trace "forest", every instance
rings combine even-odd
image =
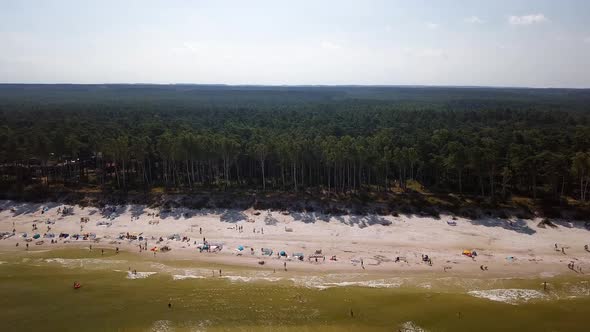
[[[148,191],[156,189],[188,193],[200,190],[251,190],[263,192],[361,193],[366,192],[403,192],[420,187],[429,192],[482,197],[493,200],[504,200],[514,195],[532,198],[569,199],[587,202],[590,181],[590,90],[444,87],[284,86],[164,85],[12,85],[0,85],[0,191],[18,191],[34,188],[91,188],[103,191]]]

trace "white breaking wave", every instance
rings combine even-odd
[[[202,279],[206,278],[204,276],[188,275],[174,275],[172,276],[173,280],[177,280],[194,279]]]
[[[357,287],[380,288],[397,288],[401,286],[403,282],[396,280],[390,280],[382,279],[378,280],[356,281],[328,282],[321,278],[315,277],[309,278],[291,278],[290,280],[294,282],[297,286],[322,290],[335,287]]]
[[[153,325],[152,323],[151,331],[156,332],[167,332],[174,331],[174,329],[172,326],[172,322],[168,320],[157,320],[159,321],[154,321]]]
[[[226,275],[228,276],[223,276],[221,277],[227,279],[233,282],[248,282],[263,281],[274,282],[282,280],[282,278],[274,277],[259,277],[255,276],[251,277],[244,276],[240,276]]]
[[[106,265],[122,264],[126,262],[122,260],[113,260],[93,258],[72,259],[58,258],[49,258],[44,260],[44,262],[49,263],[57,263],[65,267],[71,268],[76,267],[89,267],[100,268]]]
[[[128,271],[127,274],[127,279],[143,279],[147,278],[152,275],[156,274],[158,272],[139,272],[133,273],[132,271]]]
[[[426,332],[428,331],[420,327],[413,322],[411,321],[409,321],[402,324],[401,324],[399,332]]]
[[[248,282],[253,280],[253,278],[251,277],[237,276],[227,275],[229,276],[224,276],[221,278],[227,279],[233,282],[239,281],[240,282]]]
[[[475,297],[487,299],[492,301],[508,303],[514,305],[532,300],[546,298],[546,295],[536,290],[526,289],[494,289],[490,290],[471,291],[467,293]]]

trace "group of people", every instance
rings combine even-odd
[[[582,268],[579,264],[576,268],[575,262],[574,261],[570,261],[572,262],[568,263],[568,268],[574,271],[575,272],[579,273],[583,273],[582,270]]]
[[[426,263],[430,266],[432,266],[432,261],[431,257],[430,257],[427,255],[422,254],[422,261]]]

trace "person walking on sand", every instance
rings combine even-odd
[[[284,265],[284,271],[287,271],[286,264],[287,264],[285,260]]]
[[[27,252],[29,248],[29,244],[27,242],[26,247]]]
[[[219,274],[220,278],[222,275],[222,271],[223,270],[219,269]]]
[[[117,246],[116,248],[116,254],[120,253],[119,252],[119,248]]]
[[[562,246],[561,250],[563,254],[567,254],[565,252],[565,248],[563,247]]]
[[[104,249],[101,249],[101,255],[104,256]]]

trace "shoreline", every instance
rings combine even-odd
[[[512,277],[523,278],[565,275],[585,276],[590,270],[590,252],[584,251],[585,242],[590,242],[588,230],[566,225],[564,221],[555,220],[558,229],[537,227],[539,220],[504,220],[491,218],[479,220],[456,218],[457,227],[446,224],[452,217],[443,215],[440,219],[411,216],[329,216],[312,213],[305,214],[293,213],[287,215],[271,211],[237,210],[213,211],[178,208],[168,212],[137,205],[119,207],[109,214],[97,208],[75,206],[71,215],[65,216],[56,214],[62,205],[56,203],[48,204],[17,203],[8,201],[0,201],[3,207],[19,205],[20,212],[12,212],[8,208],[0,212],[0,232],[11,232],[13,221],[18,235],[0,241],[0,252],[26,251],[21,233],[39,233],[45,244],[37,245],[30,241],[30,251],[75,248],[115,248],[142,256],[153,255],[149,248],[167,246],[173,250],[166,253],[157,252],[155,260],[191,262],[263,270],[283,270],[286,261],[288,270],[298,273],[362,273],[368,275],[410,276],[415,275],[486,278]],[[97,234],[98,242],[71,240],[69,244],[60,239],[56,245],[42,238],[48,225],[56,236],[61,232],[72,234],[83,232]],[[219,253],[199,253],[194,244],[203,242],[201,237],[205,237],[212,243],[222,242],[224,247]],[[140,233],[148,239],[148,252],[139,253],[138,240],[116,240],[118,234],[127,232],[136,236]],[[276,252],[285,251],[290,257],[295,253],[304,253],[304,261],[277,259]],[[308,256],[320,248],[327,259],[308,262]],[[160,236],[165,238],[173,234],[191,239],[187,241],[167,240],[156,244]],[[474,250],[479,254],[474,260],[461,254],[465,250]],[[261,248],[273,248],[273,258],[261,255]],[[567,268],[571,260],[582,269],[582,274]],[[423,253],[432,259],[432,267],[421,260]],[[566,254],[555,251],[554,244],[565,248]],[[96,225],[109,219],[112,225],[108,227]],[[32,223],[37,223],[38,231],[32,232]],[[405,258],[406,262],[395,262],[397,257]],[[81,223],[80,218],[88,218],[88,222]],[[337,261],[330,261],[330,256],[336,256]],[[44,224],[47,219],[54,224]]]

